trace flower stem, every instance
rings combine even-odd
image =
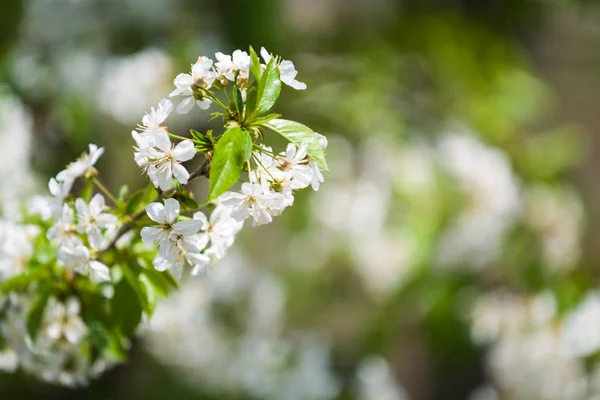
[[[200,89],[205,93],[203,94],[221,107],[226,111],[228,111],[228,109],[217,97],[210,93],[207,89],[201,88]]]
[[[277,181],[278,180],[274,178],[270,172],[264,165],[257,156],[253,155],[253,159],[257,162],[272,179],[273,181]]]
[[[94,184],[112,201],[116,206],[119,202],[115,196],[95,177],[93,179]]]
[[[213,205],[213,203],[212,202],[208,202],[206,203],[201,204],[196,208],[191,210],[185,211],[185,214],[192,213],[194,213],[202,210],[203,209]]]
[[[181,140],[190,140],[190,138],[188,138],[181,136],[173,134],[169,132],[167,132],[170,137]]]

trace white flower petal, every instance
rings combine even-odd
[[[190,175],[186,168],[184,167],[180,164],[176,163],[172,163],[172,170],[173,174],[178,181],[182,184],[184,185],[188,183],[189,177]]]
[[[192,96],[188,96],[180,103],[176,109],[176,112],[181,115],[183,114],[187,114],[193,107],[195,103],[195,98]]]
[[[173,228],[173,232],[176,234],[186,236],[190,236],[198,233],[202,226],[202,221],[196,220],[189,221],[181,221],[176,223]]]
[[[179,214],[180,210],[180,204],[176,199],[170,198],[164,201],[164,206],[165,204],[164,210],[165,222],[170,223],[174,223],[177,218]]]
[[[143,227],[140,232],[143,242],[147,244],[151,244],[158,240],[159,239],[161,235],[161,231],[159,228],[153,227]]]
[[[194,147],[194,143],[190,140],[184,140],[179,143],[175,147],[173,151],[173,155],[174,159],[180,162],[190,161],[196,154],[196,151]]]
[[[165,221],[165,214],[164,205],[161,203],[157,202],[153,202],[146,206],[146,212],[150,219],[155,222],[160,223],[166,222]]]

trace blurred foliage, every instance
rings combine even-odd
[[[293,211],[283,216],[276,226],[248,231],[242,239],[247,258],[280,278],[285,295],[286,329],[312,329],[331,337],[334,370],[342,383],[339,399],[356,398],[353,383],[359,361],[372,354],[383,354],[414,399],[462,399],[491,377],[485,372],[486,348],[472,341],[470,311],[478,297],[501,287],[523,296],[549,291],[554,294],[560,315],[572,310],[596,284],[598,271],[577,261],[565,268],[550,268],[543,239],[577,219],[578,208],[561,214],[550,206],[543,219],[556,214],[555,225],[533,224],[528,216],[545,205],[526,203],[538,188],[546,195],[568,203],[573,195],[569,177],[588,155],[591,140],[579,124],[556,121],[557,96],[531,60],[537,34],[550,16],[581,5],[522,0],[500,1],[363,1],[345,2],[259,1],[201,2],[191,1],[113,2],[91,1],[55,2],[49,25],[40,26],[32,10],[45,2],[7,0],[0,15],[0,56],[3,79],[31,110],[35,125],[36,151],[31,157],[40,177],[50,177],[91,141],[104,144],[110,149],[99,168],[107,172],[111,188],[124,181],[136,189],[141,181],[132,170],[130,131],[142,113],[138,111],[129,122],[116,118],[98,101],[109,62],[157,47],[170,57],[170,72],[184,70],[193,58],[216,50],[263,46],[293,60],[309,88],[297,101],[282,95],[283,111],[331,138],[328,150],[332,172],[319,192],[298,197]],[[452,236],[453,224],[475,204],[483,208],[504,194],[503,187],[479,197],[478,186],[471,192],[444,161],[443,142],[448,133],[465,134],[506,162],[522,203],[493,220],[505,221],[497,254],[489,260],[472,254],[449,267],[439,266],[438,253],[445,234]],[[71,392],[42,385],[20,375],[1,377],[0,392],[12,398],[183,398],[198,399],[249,398],[245,395],[200,393],[136,342],[133,361],[110,372],[86,389]],[[372,290],[365,281],[371,267],[360,254],[371,251],[374,258],[389,256],[390,268],[400,277],[384,290]],[[92,79],[61,75],[60,64],[82,52],[91,55]],[[142,110],[160,100],[142,92]],[[406,249],[408,261],[394,259],[392,248]],[[583,221],[568,234],[577,242],[584,229]],[[235,330],[237,316],[216,312]],[[381,210],[382,226],[369,233],[369,223],[375,223]],[[338,208],[349,222],[330,221]],[[423,163],[404,163],[415,150]],[[83,89],[66,85],[69,80],[83,79]],[[125,87],[126,79],[117,83],[123,93],[141,88]],[[481,181],[496,181],[497,168]],[[417,184],[406,184],[404,176],[416,176]],[[478,157],[468,152],[457,156],[460,160]],[[33,58],[36,67],[24,69]],[[591,249],[582,248],[583,259]]]

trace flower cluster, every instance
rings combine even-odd
[[[0,283],[3,296],[0,300],[0,339],[6,339],[16,364],[47,381],[72,386],[86,384],[91,376],[118,361],[125,359],[130,340],[143,320],[149,320],[159,297],[167,297],[188,265],[194,276],[219,262],[233,244],[246,219],[251,217],[254,225],[266,224],[293,204],[295,191],[311,186],[318,191],[327,167],[325,159],[326,138],[297,122],[281,119],[279,114],[270,113],[284,84],[296,89],[305,89],[306,85],[296,80],[297,71],[291,62],[261,50],[262,61],[251,47],[248,52],[237,50],[231,55],[217,53],[214,60],[200,56],[189,72],[177,75],[169,97],[182,99],[176,108],[178,114],[188,113],[197,105],[202,111],[217,105],[211,119],[222,118],[223,133],[190,131],[188,135],[171,133],[166,124],[174,108],[172,100],[164,99],[146,113],[132,135],[135,142],[133,159],[149,182],[133,194],[123,185],[116,196],[100,180],[96,164],[104,153],[103,148],[90,143],[89,149],[48,181],[49,195],[36,197],[29,202],[27,212],[14,220],[0,220]],[[199,205],[189,184],[200,176],[209,179],[208,199]],[[290,141],[284,152],[275,152],[264,140],[276,133]],[[198,155],[203,158],[199,167],[193,165]]]
[[[214,103],[223,109],[212,114],[216,117],[223,117],[227,130],[222,136],[214,138],[211,131],[204,135],[192,130],[192,137],[188,138],[169,132],[165,123],[173,111],[173,103],[166,98],[143,117],[140,126],[131,133],[135,143],[134,160],[157,189],[168,193],[172,192],[174,187],[184,186],[200,174],[209,175],[211,182],[210,200],[215,207],[209,219],[202,211],[195,212],[191,218],[180,216],[181,205],[174,197],[168,198],[163,203],[154,202],[146,207],[147,216],[158,225],[144,227],[141,232],[145,244],[156,243],[161,249],[153,261],[154,267],[161,271],[168,269],[176,276],[180,276],[184,265],[191,265],[193,275],[223,257],[246,218],[251,217],[254,226],[268,223],[294,202],[294,191],[311,186],[317,191],[323,180],[323,152],[327,146],[327,138],[296,122],[278,119],[276,114],[259,117],[275,99],[269,99],[267,90],[274,92],[276,97],[284,83],[296,89],[305,89],[306,85],[295,79],[297,72],[292,62],[275,57],[262,48],[261,55],[266,64],[261,64],[251,48],[251,55],[238,49],[231,55],[216,53],[216,62],[205,56],[200,57],[191,67],[190,73],[180,73],[174,80],[175,89],[170,93],[170,97],[184,97],[175,110],[180,114],[186,114],[196,105],[204,111]],[[260,128],[268,128],[291,139],[284,152],[274,153],[272,148],[259,141],[264,136]],[[192,173],[182,164],[192,160],[199,153],[204,153],[206,167]],[[239,179],[244,171],[247,178],[238,191],[224,191],[223,180],[230,186]],[[230,85],[233,99],[228,106],[215,95],[221,91],[227,100]],[[250,78],[252,68],[257,72],[253,83]],[[257,96],[264,96],[257,99],[249,95],[253,90]],[[299,140],[292,140],[291,133],[296,133]]]

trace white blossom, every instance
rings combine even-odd
[[[283,178],[289,182],[292,189],[301,189],[310,185],[313,177],[313,173],[311,167],[307,165],[307,161],[306,157],[307,153],[307,145],[303,144],[299,147],[292,143],[289,143],[285,152],[282,152],[277,158],[282,172]]]
[[[174,79],[175,90],[170,93],[169,97],[180,96],[184,96],[184,98],[177,108],[177,114],[186,114],[192,109],[195,103],[200,108],[204,110],[208,109],[212,101],[207,98],[197,99],[194,91],[194,87],[201,87],[205,89],[209,89],[216,78],[216,74],[212,70],[213,60],[203,56],[198,58],[197,62],[191,67],[191,74],[181,73]]]
[[[230,81],[234,81],[236,78],[236,73],[238,78],[247,79],[249,75],[249,71],[251,59],[247,52],[239,50],[235,50],[232,55],[226,55],[220,52],[215,53],[215,57],[218,61],[214,64],[220,76],[223,76]]]
[[[148,159],[149,155],[149,150],[154,144],[152,137],[140,135],[137,131],[132,131],[132,136],[137,145],[134,148],[134,159],[137,165],[147,172],[148,165],[149,161]]]
[[[313,190],[318,191],[320,186],[320,183],[324,183],[324,178],[322,173],[318,165],[313,160],[309,158],[308,164],[311,169],[312,173],[312,177],[310,183]],[[327,148],[328,142],[327,138],[325,136],[315,132],[319,139],[320,144],[322,149],[324,150]]]
[[[71,297],[64,303],[58,301],[52,296],[48,301],[42,323],[43,327],[40,333],[40,341],[46,341],[55,342],[65,338],[70,344],[77,344],[84,338],[87,333],[87,327],[80,316],[80,311],[81,307],[79,302],[76,297]]]
[[[294,65],[290,60],[284,60],[279,63],[278,67],[280,74],[280,80],[287,85],[297,90],[305,90],[307,87],[305,83],[296,80],[297,72]],[[262,57],[267,64],[269,63],[272,57],[270,53],[263,47],[262,47],[260,52]]]
[[[118,221],[116,216],[105,212],[105,200],[103,196],[98,193],[91,200],[88,206],[82,198],[78,198],[75,202],[75,206],[77,210],[79,220],[77,228],[79,233],[86,233],[91,246],[97,249],[101,249],[103,242],[102,229],[112,229],[117,225]]]
[[[189,161],[194,157],[196,153],[192,140],[183,140],[175,146],[171,142],[167,134],[163,132],[154,136],[154,147],[150,147],[147,152],[148,162],[148,174],[156,187],[160,187],[161,190],[168,190],[172,185],[172,180],[174,176],[181,184],[187,184],[189,176],[189,172],[181,164],[181,162]]]
[[[57,258],[62,261],[70,268],[83,275],[90,276],[91,279],[95,281],[110,281],[110,272],[108,267],[99,261],[93,259],[88,248],[83,245],[72,246],[62,245],[57,252]]]
[[[51,196],[41,199],[35,207],[44,220],[47,220],[58,215],[61,212],[65,199],[70,193],[72,186],[72,180],[59,182],[54,177],[49,180],[48,186]]]
[[[253,219],[253,226],[269,223],[272,221],[272,215],[285,207],[285,198],[282,194],[274,192],[265,192],[262,185],[255,183],[243,183],[241,187],[241,193],[235,192],[226,192],[220,198],[221,204],[231,208],[231,216],[238,221],[243,221],[250,215]]]
[[[243,226],[243,222],[240,222],[230,216],[231,210],[227,207],[219,204],[212,212],[209,219],[203,212],[196,212],[193,216],[194,219],[202,222],[201,231],[198,235],[206,238],[206,242],[210,242],[210,247],[206,250],[206,254],[210,254],[218,259],[222,258],[229,247],[233,244],[235,236]]]
[[[150,112],[145,114],[142,120],[142,124],[137,127],[143,137],[151,137],[158,132],[163,132],[167,129],[162,125],[168,117],[172,111],[173,105],[171,101],[163,98],[159,103],[157,108],[152,107]]]
[[[98,103],[101,110],[123,124],[129,124],[135,121],[146,110],[162,98],[170,85],[169,77],[171,73],[173,64],[170,57],[165,51],[154,48],[148,48],[136,53],[119,57],[110,57],[103,63],[98,80],[99,86],[97,92]],[[86,90],[90,91],[89,87],[90,81]]]
[[[156,270],[161,271],[169,270],[174,277],[181,279],[183,268],[186,263],[192,266],[191,276],[195,276],[209,265],[211,260],[210,257],[200,252],[194,247],[191,252],[184,248],[177,256],[174,260],[167,260],[159,254],[154,258],[153,263]]]
[[[170,262],[175,261],[182,252],[186,252],[199,253],[206,244],[196,236],[202,225],[202,221],[197,220],[181,221],[177,222],[180,210],[180,206],[177,200],[173,199],[165,199],[164,205],[158,202],[153,202],[146,207],[146,212],[151,220],[158,223],[158,225],[142,228],[141,233],[142,239],[145,243],[149,244],[157,242],[159,245],[159,253],[161,257]]]
[[[58,173],[56,180],[60,182],[65,182],[72,181],[94,170],[93,167],[104,152],[104,148],[100,148],[94,144],[89,144],[89,153],[83,153],[77,160],[68,165],[66,169]]]
[[[76,235],[77,230],[74,221],[74,211],[68,204],[64,204],[61,212],[54,222],[53,226],[49,228],[46,235],[47,239],[51,240],[60,245],[65,244],[81,244],[81,240]]]
[[[13,221],[0,219],[0,279],[6,279],[22,272],[26,269],[27,264],[33,253],[34,249],[33,242],[39,233],[39,227],[32,225],[23,225]],[[0,305],[3,302],[0,296]]]

